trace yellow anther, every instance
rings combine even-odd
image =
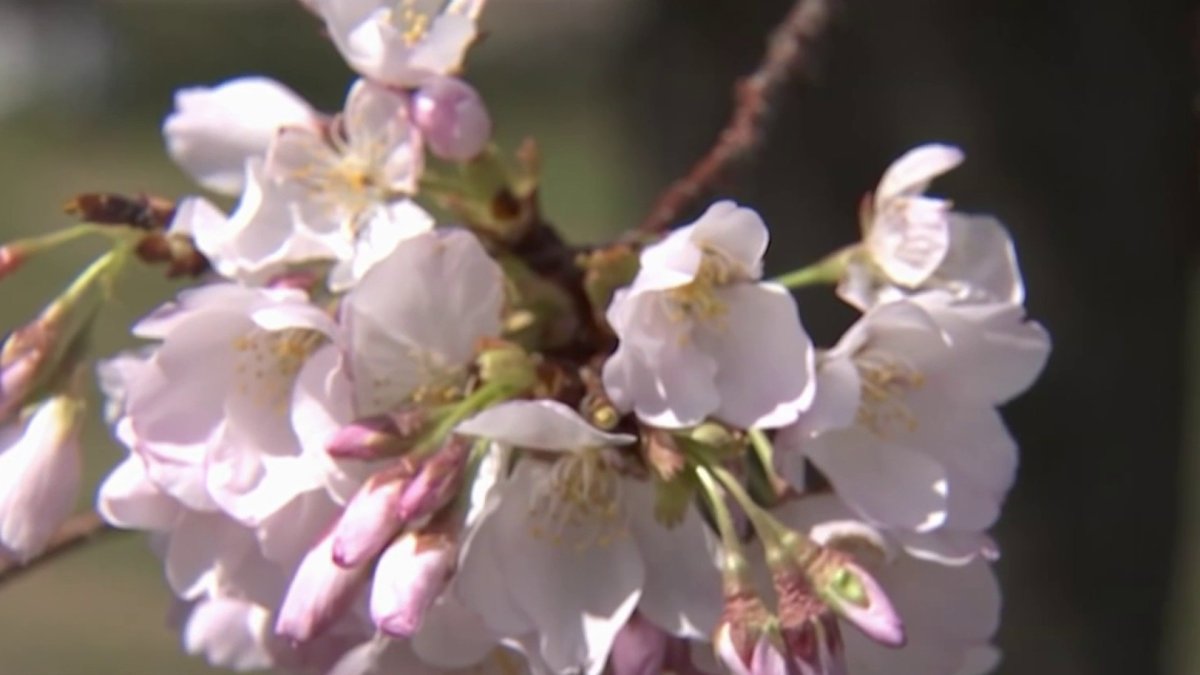
[[[860,376],[861,388],[860,405],[856,415],[856,422],[877,436],[887,437],[898,431],[914,432],[919,422],[905,403],[904,398],[908,393],[922,387],[924,383],[924,376],[912,366],[890,355],[878,352],[865,352],[855,357],[854,362]]]

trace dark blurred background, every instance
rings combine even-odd
[[[848,0],[841,7],[807,78],[779,102],[767,145],[722,192],[758,208],[773,230],[768,272],[785,272],[856,238],[856,202],[895,156],[921,142],[938,139],[963,146],[969,161],[936,186],[963,210],[995,212],[1012,228],[1024,267],[1030,315],[1049,327],[1056,347],[1042,381],[1004,411],[1022,448],[1022,471],[997,534],[1005,553],[998,565],[1005,591],[1001,674],[1200,673],[1200,442],[1199,287],[1194,273],[1197,238],[1196,17],[1185,3],[1084,0]],[[176,88],[251,73],[271,74],[327,109],[337,107],[351,78],[309,17],[287,0],[0,1],[0,239],[64,225],[57,206],[74,192],[94,189],[182,195],[194,189],[163,155],[157,128]],[[494,0],[484,23],[492,33],[472,58],[469,75],[489,100],[503,140],[537,137],[545,154],[545,210],[577,240],[595,239],[635,224],[664,185],[706,149],[729,112],[731,82],[755,66],[768,29],[785,14],[791,0]],[[0,602],[0,673],[71,675],[97,672],[209,672],[180,654],[176,635],[162,626],[168,598],[157,563],[135,536],[71,557],[6,588]],[[81,245],[0,288],[4,326],[33,312],[93,250]],[[800,295],[806,322],[820,344],[831,344],[854,316],[822,290]],[[105,322],[112,348],[131,319],[170,294],[171,288],[133,280]],[[91,431],[93,476],[117,455],[99,424]]]

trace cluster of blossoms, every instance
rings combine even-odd
[[[528,146],[510,163],[491,144],[491,120],[477,92],[457,77],[484,1],[305,0],[359,79],[338,114],[322,115],[281,84],[255,77],[180,92],[163,129],[171,156],[209,191],[238,198],[229,213],[200,196],[158,209],[146,199],[119,212],[81,206],[114,245],[31,324],[10,334],[0,359],[0,547],[21,561],[36,557],[71,510],[79,484],[82,367],[89,327],[117,271],[130,259],[170,262],[170,272],[202,279],[133,327],[147,345],[99,363],[98,371],[114,433],[129,453],[99,489],[98,510],[110,525],[148,531],[178,605],[174,614],[187,651],[237,671],[270,668],[331,674],[468,672],[642,675],[709,672],[883,675],[983,673],[993,667],[1000,597],[990,566],[997,548],[987,535],[1016,471],[1016,447],[995,409],[1033,383],[1049,353],[1048,335],[1024,316],[1022,284],[1009,234],[995,219],[954,212],[948,202],[924,195],[930,181],[963,160],[953,146],[923,145],[894,162],[862,210],[863,239],[807,268],[764,282],[768,228],[753,210],[723,200],[669,235],[577,250],[566,246],[536,208],[537,162]],[[813,348],[789,288],[829,281],[863,315],[832,348]],[[0,276],[68,236],[0,247]],[[451,214],[451,224],[436,224],[429,203]]]

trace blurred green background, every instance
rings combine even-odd
[[[854,238],[857,200],[894,156],[920,141],[947,140],[965,146],[969,163],[938,186],[966,209],[996,212],[1013,226],[1028,283],[1030,312],[1054,334],[1057,349],[1042,383],[1006,411],[1023,452],[1022,475],[998,534],[1005,556],[997,566],[1005,587],[1004,674],[1200,673],[1200,502],[1187,487],[1200,481],[1196,433],[1185,434],[1184,410],[1200,415],[1192,373],[1200,372],[1189,344],[1197,220],[1194,116],[1195,72],[1188,45],[1195,23],[1180,4],[1084,0],[893,0],[883,3],[845,3],[812,68],[814,79],[781,101],[769,142],[743,176],[722,191],[760,209],[773,231],[770,271],[788,270]],[[313,21],[290,0],[0,0],[0,240],[46,232],[69,223],[59,205],[82,190],[185,196],[195,189],[165,156],[158,129],[175,89],[257,72],[281,79],[323,109],[337,108],[352,78]],[[727,115],[729,84],[757,60],[766,30],[785,12],[789,0],[493,0],[485,24],[490,34],[471,56],[469,75],[491,105],[499,136],[509,147],[531,135],[543,148],[545,212],[577,241],[598,238],[636,223],[660,188],[704,150]],[[164,625],[170,599],[159,565],[139,535],[108,540],[19,579],[0,593],[0,674],[206,673],[204,665],[181,654],[177,633]],[[0,284],[0,326],[6,329],[31,316],[98,248],[81,241]],[[131,321],[174,292],[154,271],[141,271],[124,278],[117,299],[103,317],[101,350],[117,350]],[[853,316],[820,292],[799,296],[808,326],[821,344],[830,344]],[[87,431],[89,474],[94,483],[121,455],[98,421]]]

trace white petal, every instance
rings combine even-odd
[[[550,451],[566,451],[600,447],[628,445],[637,439],[631,435],[606,433],[592,426],[571,408],[560,402],[551,400],[520,400],[505,402],[487,409],[456,426],[456,433],[483,437],[504,445]]]
[[[828,356],[817,365],[815,396],[812,406],[800,415],[796,423],[780,430],[773,439],[777,467],[782,477],[797,489],[803,489],[805,476],[805,446],[809,439],[825,432],[850,427],[854,422],[860,406],[861,390],[861,381],[857,370],[850,358]]]
[[[432,230],[434,226],[433,218],[411,200],[401,200],[380,208],[372,209],[355,242],[355,252],[352,259],[339,264],[330,274],[330,289],[336,291],[347,290],[355,285],[371,267],[391,254],[399,243],[419,234]]]
[[[884,174],[876,190],[875,197],[877,208],[881,208],[887,203],[901,196],[911,196],[924,192],[934,178],[955,168],[965,159],[961,150],[953,146],[938,144],[928,144],[912,149],[893,162]]]
[[[465,608],[449,594],[444,594],[428,611],[420,630],[412,639],[413,651],[425,662],[444,668],[464,668],[479,663],[498,646],[498,637],[491,631],[477,614]]]
[[[228,194],[236,194],[243,188],[243,168],[248,158],[264,156],[271,139],[280,127],[290,125],[316,127],[319,118],[303,99],[282,84],[263,77],[246,77],[235,79],[213,88],[199,87],[181,90],[175,94],[176,111],[164,121],[163,131],[172,158],[208,189]]]
[[[890,280],[902,286],[913,288],[925,282],[943,262],[949,248],[948,204],[940,200],[917,197],[909,197],[891,204],[888,209],[878,213],[867,234],[865,244],[872,259]]]
[[[501,271],[474,236],[463,230],[441,230],[418,235],[400,243],[388,257],[371,268],[348,297],[344,309],[351,333],[352,374],[356,389],[357,413],[362,416],[388,411],[416,386],[437,375],[464,367],[472,357],[479,338],[499,335],[504,283]],[[388,373],[388,378],[370,377],[379,373]]]
[[[740,206],[732,201],[726,200],[713,203],[695,223],[691,238],[696,245],[714,251],[735,264],[741,274],[743,280],[756,279],[761,276],[761,262],[768,243],[768,230],[761,217],[752,209]]]
[[[714,322],[698,325],[696,337],[703,349],[719,363],[715,383],[721,403],[713,415],[738,427],[778,428],[790,424],[811,404],[814,394],[814,349],[801,324],[794,300],[784,288],[771,284],[736,284],[717,290],[717,298],[727,306],[727,312]]]
[[[1022,304],[1024,300],[1024,289],[1013,242],[1006,227],[993,216],[952,213],[949,219],[949,249],[935,275],[939,281],[951,290],[959,299],[973,302],[987,300]]]
[[[179,202],[175,210],[175,214],[168,228],[169,234],[178,234],[194,236],[197,231],[210,233],[227,226],[228,218],[226,214],[204,197],[186,197]]]
[[[939,526],[945,521],[948,505],[946,472],[941,465],[921,453],[888,443],[864,430],[856,428],[823,435],[808,444],[808,455],[829,479],[838,495],[869,520],[897,527],[925,531]]]
[[[243,600],[228,598],[214,598],[201,601],[192,610],[183,633],[184,648],[188,654],[201,655],[212,665],[237,670],[254,670],[265,669],[274,665],[272,655],[268,649],[270,613],[267,609]]]
[[[630,526],[645,565],[645,582],[638,608],[650,621],[674,635],[690,639],[707,640],[716,627],[723,605],[719,567],[719,544],[695,508],[687,508],[683,521],[671,528],[663,525],[654,518],[654,487],[646,481],[624,480],[623,492],[630,511]]]
[[[130,456],[108,475],[100,487],[97,502],[97,510],[107,522],[117,527],[164,531],[171,529],[179,513],[179,504],[159,490],[147,477],[143,461],[138,456]]]

